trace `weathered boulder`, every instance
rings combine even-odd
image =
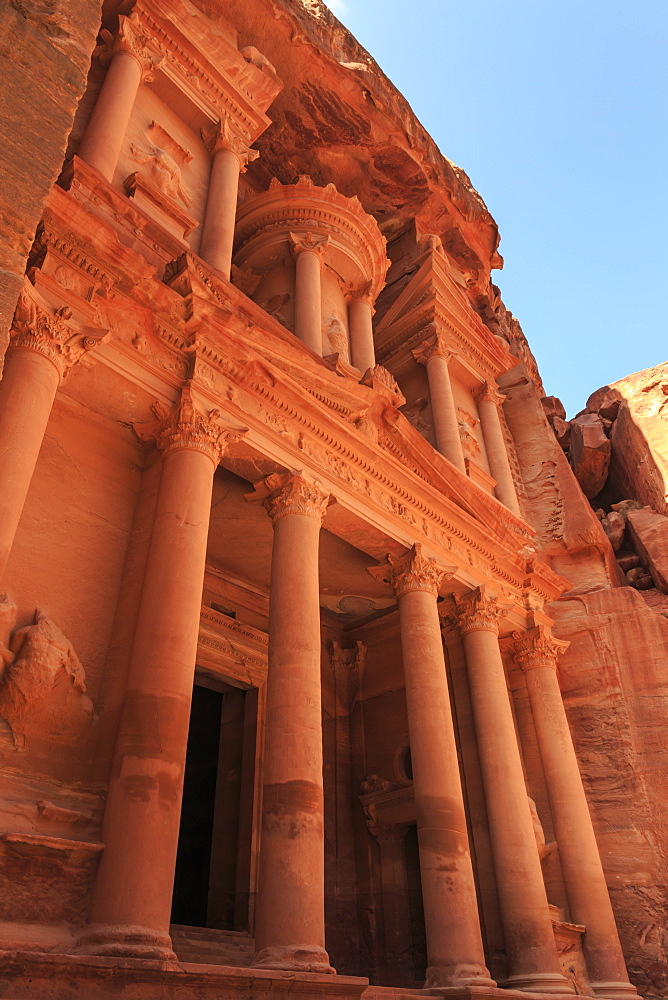
[[[668,594],[668,516],[658,514],[648,506],[638,510],[629,510],[627,517],[627,522],[630,534],[638,553],[648,569],[656,586],[664,592]]]
[[[557,441],[563,450],[567,450],[570,445],[571,429],[570,422],[569,422],[558,416],[554,416],[551,421],[551,422]]]
[[[626,526],[626,522],[623,516],[617,511],[611,511],[601,522],[604,530],[609,539],[614,550],[617,551],[621,548],[624,538]]]
[[[607,385],[600,388],[590,395],[587,401],[586,406],[587,411],[597,413],[602,417],[612,421],[616,418],[621,402],[623,398],[619,390],[614,386]]]
[[[618,494],[635,497],[658,512],[668,512],[667,496],[668,490],[668,362],[626,377],[607,388],[619,393],[623,400],[611,430],[612,451],[609,480]]]
[[[548,396],[541,399],[541,403],[548,419],[551,423],[554,416],[564,420],[566,419],[566,411],[560,399],[555,396]]]
[[[577,479],[586,497],[591,499],[598,495],[605,485],[610,461],[611,445],[600,417],[594,413],[586,413],[571,420],[570,460]]]
[[[640,559],[635,553],[622,556],[618,556],[617,559],[619,566],[624,573],[641,565]]]

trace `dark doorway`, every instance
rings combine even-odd
[[[238,922],[235,918],[242,778],[242,760],[244,753],[245,691],[221,683],[214,688],[196,682],[193,691],[185,770],[183,799],[176,866],[171,921],[176,924],[234,929]]]
[[[408,826],[404,842],[411,935],[411,953],[413,965],[413,977],[416,985],[423,986],[426,974],[427,960],[424,913],[420,872],[419,854],[417,830],[417,826]]]

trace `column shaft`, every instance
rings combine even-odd
[[[285,511],[272,509],[274,528],[270,590],[270,607],[262,836],[255,936],[256,942],[255,966],[316,972],[332,972],[324,945],[324,831],[320,671],[321,656],[318,557],[321,511],[317,516],[295,512],[288,495]],[[292,480],[300,494],[299,480]],[[280,493],[277,502],[284,503]]]
[[[56,365],[41,353],[28,349],[10,347],[7,353],[4,372],[0,385],[0,522],[0,580],[2,580],[37,460],[61,375]]]
[[[497,883],[510,975],[506,985],[535,992],[572,993],[560,971],[548,905],[536,843],[495,623],[484,627],[466,627],[466,616],[462,615],[459,622],[462,629],[481,766],[484,784]]]
[[[239,177],[241,164],[238,155],[229,149],[218,147],[213,156],[199,256],[229,279],[230,275],[236,216]]]
[[[479,412],[487,457],[491,473],[497,482],[496,490],[497,498],[514,513],[521,517],[520,509],[514,482],[508,458],[507,450],[496,402],[492,399],[481,398],[478,403]]]
[[[142,76],[142,67],[138,59],[126,50],[120,49],[113,54],[102,87],[78,151],[79,157],[97,170],[111,183],[113,177]]]
[[[426,363],[430,400],[438,450],[466,475],[466,469],[449,372],[447,359],[439,353],[434,353]]]
[[[127,686],[105,814],[103,837],[105,846],[96,883],[89,929],[82,939],[80,950],[97,954],[173,959],[169,928],[186,751],[197,644],[214,469],[219,457],[213,443],[222,435],[219,427],[210,432],[208,449],[202,442],[208,427],[183,390],[182,403],[160,443],[166,447]]]
[[[364,298],[354,297],[349,302],[348,311],[349,331],[351,350],[351,360],[353,365],[363,373],[375,366],[375,351],[374,346],[371,303]]]
[[[426,986],[494,985],[485,966],[469,843],[435,593],[411,590],[398,597],[412,763],[428,958]]]
[[[628,976],[589,811],[554,666],[546,664],[525,669],[526,680],[549,796],[553,822],[572,920],[586,927],[583,944],[591,985],[598,997],[636,997],[636,991],[628,981]]]
[[[295,298],[295,335],[317,354],[322,355],[321,261],[319,253],[308,250],[301,250],[297,255],[296,261]]]

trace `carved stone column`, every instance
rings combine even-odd
[[[4,573],[58,387],[75,364],[102,339],[99,331],[80,331],[69,325],[70,311],[64,308],[55,313],[36,303],[29,286],[21,292],[14,317],[0,390],[0,553],[0,580]]]
[[[324,834],[320,665],[321,653],[318,558],[320,528],[330,495],[300,474],[288,479],[276,476],[266,480],[270,495],[266,505],[274,527],[271,574],[263,813],[255,939],[257,949],[252,963],[256,967],[326,973],[333,972],[324,944]]]
[[[433,336],[425,341],[412,352],[415,359],[426,367],[429,386],[429,393],[438,451],[466,475],[466,469],[455,405],[447,361],[453,356],[441,335],[435,332]]]
[[[416,544],[408,555],[386,566],[372,567],[372,575],[386,579],[392,587],[398,601],[411,752],[428,959],[426,986],[494,985],[485,964],[463,798],[446,675],[437,604],[438,591],[443,580],[452,576],[454,568],[447,569],[423,554],[420,544]]]
[[[157,67],[157,61],[148,48],[148,38],[142,32],[136,15],[119,15],[119,29],[115,36],[104,29],[101,34],[105,43],[96,50],[95,55],[104,63],[108,63],[107,72],[99,95],[78,151],[79,157],[97,170],[111,183],[140,83]]]
[[[348,302],[348,321],[352,364],[363,373],[376,366],[372,319],[374,311],[371,296],[371,281],[361,286],[349,286],[346,290]]]
[[[317,354],[322,356],[322,333],[321,268],[322,258],[330,240],[325,236],[315,236],[309,231],[304,237],[291,233],[290,238],[296,258],[295,293],[295,335]]]
[[[596,996],[629,1000],[638,994],[629,981],[604,874],[557,677],[557,657],[568,647],[568,643],[555,639],[546,626],[540,625],[525,633],[514,633],[514,658],[524,672],[549,796],[552,816],[571,917],[574,922],[585,926],[583,946],[591,986]]]
[[[258,158],[260,152],[250,148],[248,138],[235,133],[226,119],[210,130],[202,130],[202,137],[212,157],[211,171],[200,248],[200,256],[229,279],[230,275],[237,206],[239,175],[245,171],[248,163]]]
[[[503,611],[496,600],[479,588],[468,595],[457,605],[457,622],[463,639],[488,816],[500,906],[510,975],[506,983],[508,987],[543,993],[573,993],[560,971],[546,895],[498,640],[498,623]]]
[[[497,498],[515,514],[522,517],[508,457],[507,449],[499,415],[498,408],[504,397],[489,382],[485,382],[477,389],[476,398],[487,457],[491,473],[497,482],[496,491]]]
[[[206,412],[194,401],[191,388],[186,383],[179,402],[169,414],[161,409],[158,422],[136,428],[141,437],[155,441],[162,454],[162,473],[128,677],[104,819],[103,840],[105,844],[94,893],[90,925],[80,944],[80,952],[173,960],[169,927],[187,742],[214,471],[227,444],[241,433],[223,427],[217,410]]]

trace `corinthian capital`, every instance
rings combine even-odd
[[[234,153],[239,161],[241,173],[245,172],[248,163],[256,160],[260,155],[259,151],[251,148],[249,135],[236,128],[229,116],[225,116],[218,122],[200,130],[203,141],[207,149],[212,156],[217,152],[221,150]]]
[[[439,332],[434,324],[429,324],[424,332],[429,334],[418,347],[412,350],[413,356],[418,363],[426,365],[433,357],[441,357],[448,361],[454,356],[454,352],[449,348],[443,335]]]
[[[270,495],[264,501],[267,510],[273,522],[288,514],[295,514],[308,516],[321,523],[331,495],[318,484],[300,474],[288,478],[278,475],[268,477],[264,483]]]
[[[114,34],[106,29],[101,29],[100,36],[103,42],[94,50],[94,57],[103,65],[107,65],[117,53],[124,52],[133,56],[139,64],[142,72],[142,79],[149,81],[154,71],[164,62],[164,58],[149,48],[150,38],[143,29],[137,13],[132,13],[128,15],[119,15],[119,24],[118,31]]]
[[[155,404],[153,408],[158,420],[135,426],[135,431],[142,440],[153,441],[164,454],[177,450],[192,450],[202,452],[217,466],[228,445],[237,441],[247,432],[245,428],[229,428],[223,423],[219,409],[213,409],[207,412],[195,401],[190,383],[184,383],[180,399],[170,411],[161,404]]]
[[[27,281],[20,294],[13,321],[10,336],[11,347],[31,350],[44,356],[55,366],[62,381],[66,378],[74,365],[108,336],[108,331],[93,327],[79,328],[70,323],[72,312],[67,306],[52,312],[48,306],[37,301],[31,286]]]
[[[547,667],[556,670],[558,657],[569,647],[570,643],[556,638],[552,635],[549,626],[539,625],[525,632],[516,632],[512,634],[513,643],[512,652],[513,658],[523,671],[543,667]]]
[[[318,235],[308,230],[305,234],[298,234],[290,232],[289,237],[295,256],[307,251],[313,253],[322,258],[329,244],[329,235]]]
[[[474,390],[473,395],[477,403],[488,401],[492,402],[497,406],[505,401],[505,396],[499,392],[492,382],[486,380]]]
[[[498,635],[500,619],[504,616],[507,610],[497,598],[488,594],[485,587],[479,587],[463,597],[456,605],[456,621],[461,634],[479,630],[491,631]]]
[[[390,585],[397,599],[409,591],[423,591],[437,595],[443,582],[453,576],[456,571],[454,566],[443,566],[434,559],[425,556],[420,543],[415,543],[409,552],[398,559],[389,555],[387,564],[368,568],[369,573],[377,579]]]

